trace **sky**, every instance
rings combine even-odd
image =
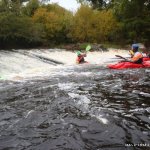
[[[78,4],[76,0],[50,0],[50,3],[57,3],[61,6],[69,10],[74,12],[79,8],[80,4],[79,3]]]

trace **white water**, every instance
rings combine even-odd
[[[112,71],[100,66],[105,66],[111,61],[118,62],[118,59],[114,59],[116,54],[126,57],[127,55],[127,51],[121,51],[111,50],[108,52],[90,52],[87,54],[86,61],[89,61],[91,65],[86,64],[78,65],[75,63],[76,55],[75,53],[62,50],[33,50],[27,51],[29,55],[23,55],[21,50],[17,52],[0,51],[0,76],[3,75],[7,79],[12,81],[0,82],[1,112],[1,119],[0,123],[1,127],[0,140],[2,149],[9,149],[10,147],[13,149],[64,149],[84,149],[85,145],[87,145],[87,149],[94,149],[104,147],[110,149],[110,147],[123,149],[126,142],[133,143],[148,143],[149,137],[149,117],[150,108],[148,102],[149,95],[147,86],[149,74],[149,70],[140,70]],[[53,59],[64,63],[64,65],[55,65],[44,62],[36,57],[32,57],[34,54],[39,56]],[[16,80],[20,82],[11,82]],[[37,79],[34,81],[29,79]]]
[[[57,49],[49,49],[43,50],[33,49],[35,50],[30,50],[26,51],[20,50],[14,52],[10,52],[0,51],[0,75],[1,79],[18,80],[22,80],[26,78],[31,78],[37,76],[49,76],[53,74],[57,69],[77,66],[76,61],[75,63],[76,57],[76,53],[74,52]],[[109,52],[88,52],[87,57],[84,59],[87,61],[91,64],[103,65],[108,63],[112,58],[115,58],[115,55],[121,55],[126,57],[128,53],[124,50],[120,50],[110,49]],[[38,55],[38,56],[51,59],[64,63],[64,65],[55,65],[44,62],[34,57],[30,57],[30,55]],[[26,53],[27,51],[28,55],[24,55],[23,53]],[[116,62],[118,61],[116,58]]]

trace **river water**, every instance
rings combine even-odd
[[[0,149],[3,150],[142,150],[150,150],[150,69],[145,68],[141,69],[113,70],[108,69],[105,64],[115,60],[112,54],[118,53],[120,52],[115,51],[103,53],[97,52],[90,52],[88,57],[86,58],[90,63],[82,65],[77,65],[74,63],[75,59],[75,54],[71,52],[55,50],[31,50],[27,52],[22,50],[12,52],[4,51],[0,51],[0,74],[1,78],[0,83]],[[47,60],[48,57],[52,61]],[[125,52],[120,53],[124,54]]]

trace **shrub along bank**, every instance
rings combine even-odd
[[[144,42],[149,46],[150,25],[148,3],[141,3],[141,12],[137,14],[132,12],[133,7],[135,12],[139,10],[138,7],[139,1],[132,1],[132,3],[128,3],[124,0],[117,3],[117,0],[111,1],[104,6],[97,4],[86,5],[85,1],[80,1],[82,4],[75,14],[55,4],[45,4],[41,3],[37,0],[29,0],[27,4],[23,6],[23,1],[17,0],[18,1],[5,0],[0,0],[0,49],[9,48],[21,48],[40,47],[38,46],[46,47],[64,44],[73,43],[114,43],[121,44],[132,43],[133,41],[137,41]]]

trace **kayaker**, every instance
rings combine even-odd
[[[81,64],[81,63],[85,63],[86,62],[84,58],[85,56],[86,58],[86,53],[81,53],[81,51],[77,51],[77,54],[76,63]]]
[[[141,64],[143,61],[143,57],[142,53],[138,51],[139,47],[138,44],[132,44],[132,50],[129,51],[131,56],[131,59],[128,60],[131,62],[135,62],[133,63]]]

